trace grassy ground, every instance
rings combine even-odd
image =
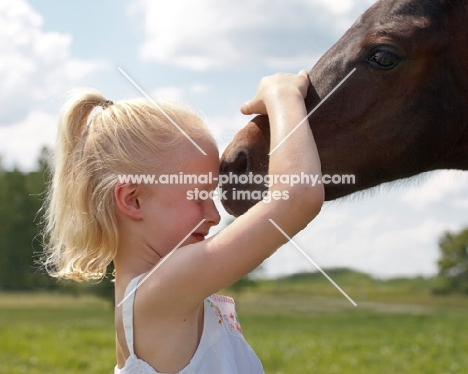
[[[2,294],[0,300],[0,373],[5,374],[26,373],[30,374],[77,373],[110,373],[115,361],[113,318],[113,310],[109,303],[90,297],[75,297],[60,295],[34,294],[30,295],[22,294]]]
[[[329,284],[318,276],[306,279],[263,282],[237,296],[239,314],[246,338],[262,360],[266,373],[356,373],[412,373],[468,373],[468,298],[457,296],[433,296],[430,292],[431,282],[424,279],[377,281],[358,273],[335,274],[335,279],[359,305],[355,308]],[[0,374],[23,373],[111,373],[115,362],[114,350],[113,308],[104,301],[88,296],[75,297],[63,295],[39,294],[0,294]]]

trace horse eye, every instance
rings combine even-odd
[[[389,69],[395,67],[400,60],[400,58],[394,53],[390,51],[381,49],[375,51],[367,60],[375,67],[383,69]]]

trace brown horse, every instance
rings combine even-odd
[[[330,50],[326,52],[309,73],[311,83],[306,100],[306,106],[310,112],[352,69],[357,69],[309,119],[319,149],[323,174],[336,175],[356,175],[356,184],[326,184],[326,199],[331,200],[387,182],[438,169],[453,169],[468,170],[468,0],[380,0],[367,10]],[[269,125],[267,116],[257,116],[237,134],[223,154],[220,174],[266,174],[268,169]],[[240,215],[259,200],[254,199],[246,200],[232,199],[232,190],[258,190],[261,186],[257,184],[230,183],[223,186],[227,192],[224,207],[234,215]]]

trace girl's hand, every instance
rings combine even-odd
[[[241,107],[241,112],[246,115],[255,114],[267,114],[268,110],[268,105],[276,100],[280,100],[297,94],[303,101],[305,99],[309,85],[308,72],[305,70],[301,70],[297,75],[293,74],[280,73],[262,78],[257,89],[257,91],[254,98],[244,103]]]

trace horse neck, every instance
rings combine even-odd
[[[450,28],[450,34],[453,38],[453,47],[457,49],[465,72],[465,77],[468,77],[468,0],[445,0],[443,1],[453,4],[448,8],[449,16],[448,24]]]
[[[464,100],[464,106],[460,109],[463,114],[462,116],[465,130],[458,144],[461,145],[460,149],[464,157],[459,157],[460,161],[465,164],[465,169],[468,169],[468,0],[444,0],[451,4],[449,10],[449,19],[450,35],[453,41],[451,46],[454,53],[458,57],[456,60],[458,64],[457,69],[458,73],[457,80],[461,95]]]

